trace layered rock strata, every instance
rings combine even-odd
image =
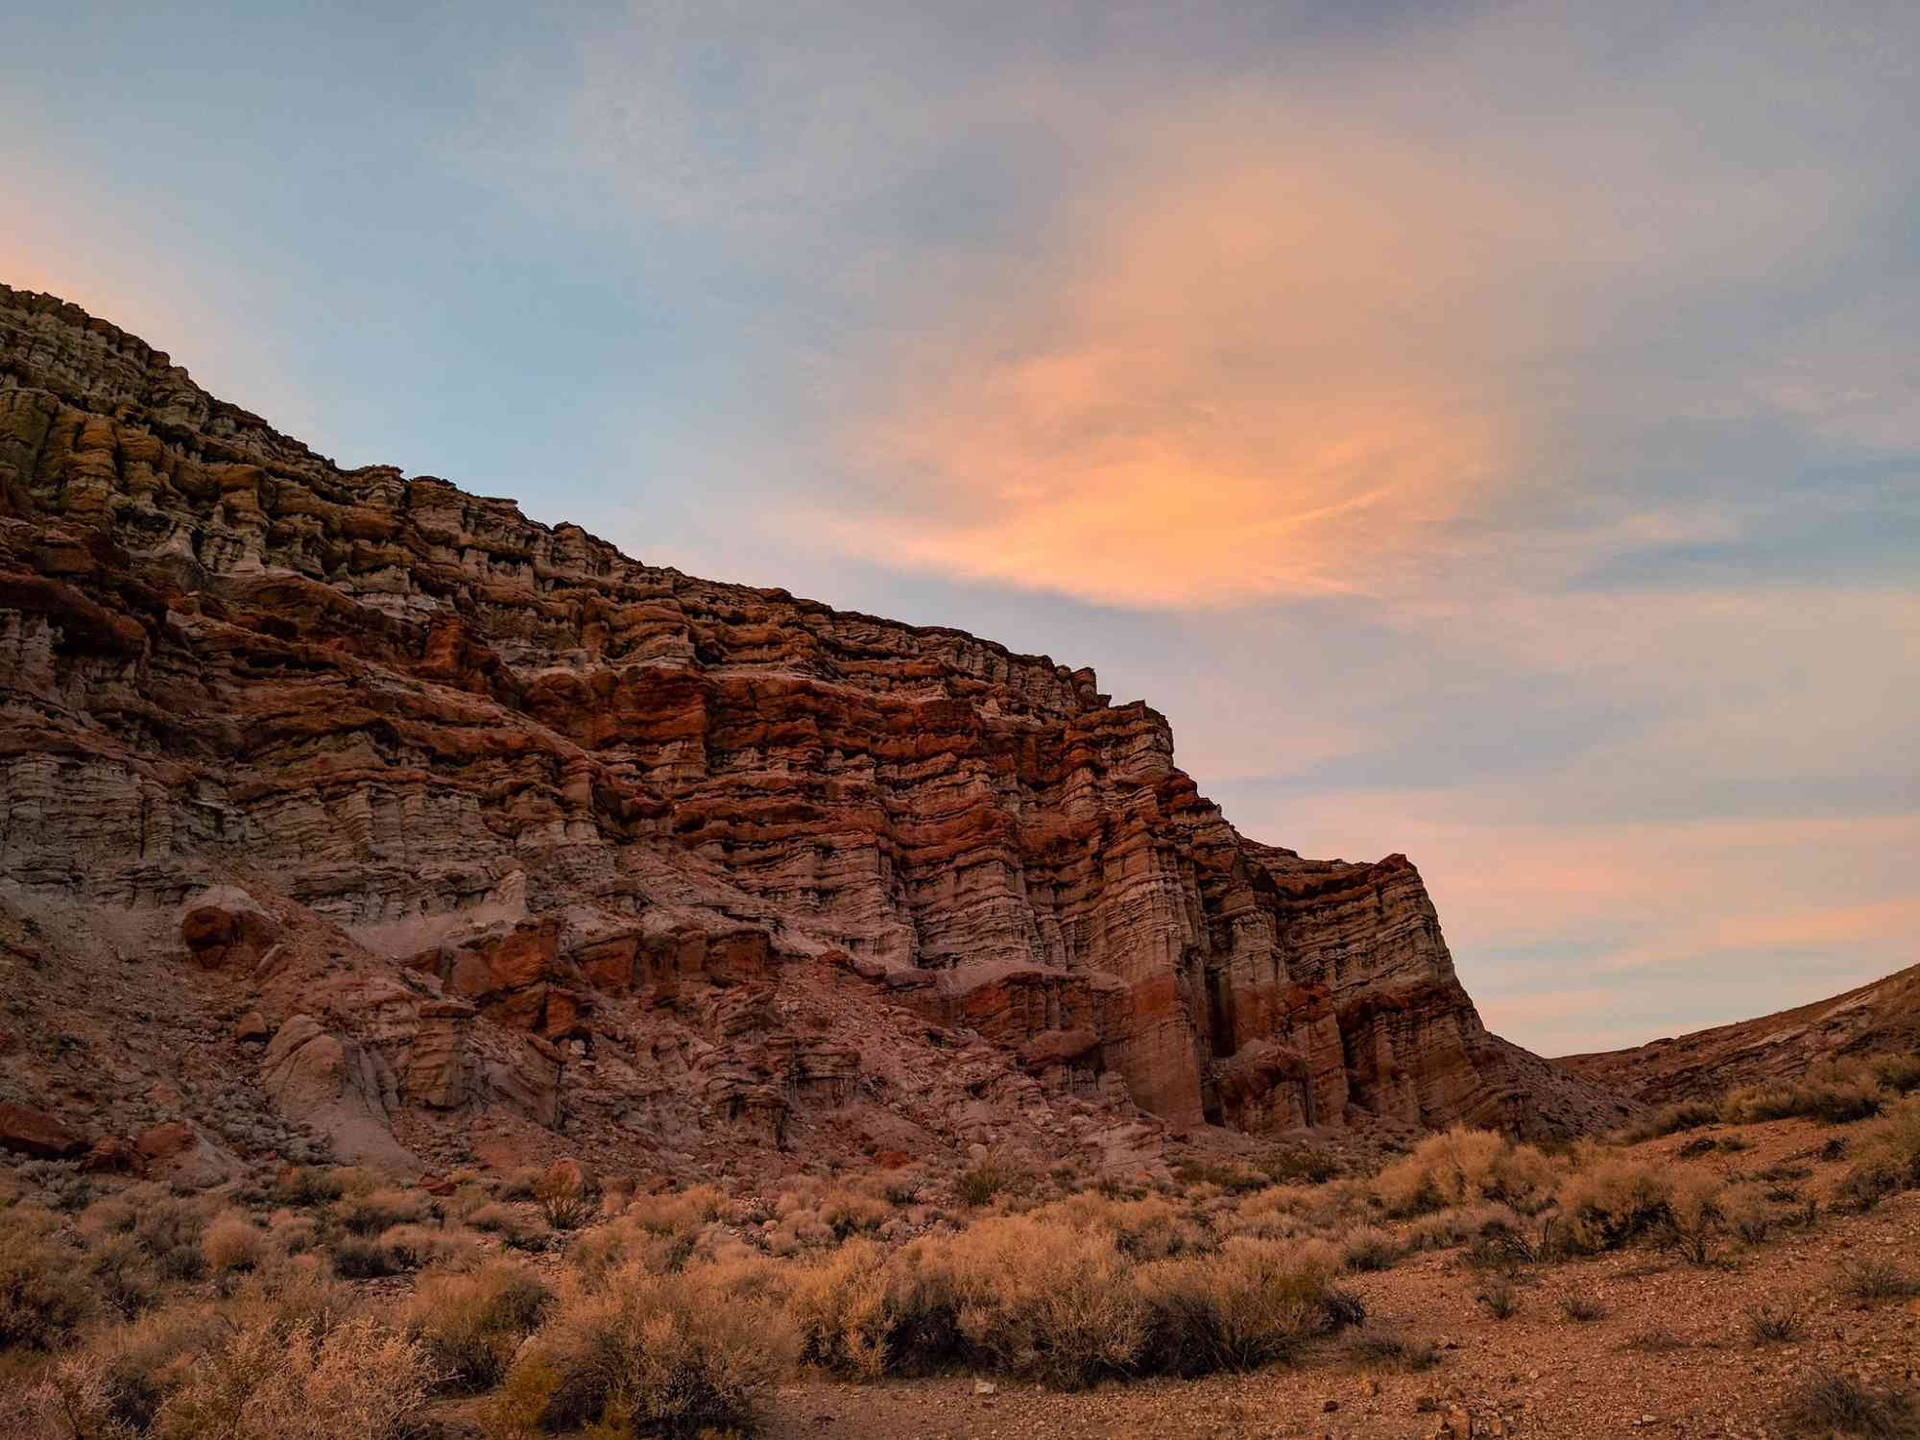
[[[1462,1120],[1530,1130],[1580,1130],[1614,1113],[1610,1099],[1489,1037],[1459,981],[1418,871],[1401,855],[1372,864],[1314,861],[1242,838],[1174,763],[1167,721],[1143,703],[1112,704],[1093,676],[953,630],[906,625],[637,562],[571,524],[549,527],[439,479],[377,466],[345,470],[200,389],[161,352],[57,299],[0,288],[0,872],[24,895],[179,918],[174,943],[201,968],[243,971],[280,1005],[263,1064],[280,1087],[348,1096],[369,1117],[499,1102],[552,1124],[567,1070],[621,1059],[639,1092],[682,1070],[714,1115],[781,1140],[791,1104],[843,1104],[861,1070],[858,1037],[796,1037],[770,1003],[793,965],[822,967],[875,1005],[984,1039],[1053,1096],[1136,1104],[1176,1127],[1210,1121],[1256,1132],[1382,1117],[1428,1126]],[[389,967],[344,1034],[274,984],[284,901]],[[635,1027],[650,1013],[678,1013],[716,1054],[639,1055]]]

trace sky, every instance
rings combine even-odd
[[[1845,3],[1451,4],[1436,0],[1102,3],[102,4],[13,0],[0,53],[0,281],[56,292],[164,347],[204,385],[347,464],[392,463],[587,526],[643,560],[981,634],[1099,672],[1103,688],[1168,714],[1182,763],[1247,835],[1325,858],[1411,854],[1428,881],[1462,977],[1492,1028],[1549,1055],[1637,1042],[1817,999],[1920,960],[1920,6]]]

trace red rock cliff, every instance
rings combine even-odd
[[[0,870],[22,887],[119,907],[177,906],[241,871],[431,982],[391,1097],[446,1103],[446,1065],[475,1013],[548,1042],[554,1066],[587,1048],[625,997],[707,971],[758,974],[797,957],[825,957],[938,1024],[970,1029],[1003,1047],[1048,1090],[1087,1093],[1120,1078],[1136,1102],[1170,1121],[1268,1130],[1377,1116],[1577,1130],[1610,1109],[1603,1097],[1488,1035],[1456,976],[1434,909],[1411,862],[1324,863],[1242,839],[1175,764],[1166,720],[1142,703],[1111,705],[1092,676],[949,629],[915,627],[636,562],[576,527],[534,524],[512,504],[381,466],[345,471],[194,385],[164,354],[56,299],[0,288]],[[270,943],[242,900],[193,922],[196,955]],[[777,1067],[831,1089],[853,1060],[787,1047]],[[758,1082],[720,1075],[719,1101],[738,1115]]]

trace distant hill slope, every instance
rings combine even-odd
[[[1819,1061],[1908,1050],[1920,1045],[1920,964],[1834,997],[1763,1017],[1654,1041],[1635,1048],[1562,1057],[1557,1063],[1584,1078],[1650,1104],[1717,1093],[1730,1086],[1798,1075]]]

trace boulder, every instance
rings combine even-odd
[[[43,1159],[64,1159],[76,1156],[88,1150],[87,1142],[60,1120],[45,1111],[13,1102],[0,1102],[0,1149]]]

